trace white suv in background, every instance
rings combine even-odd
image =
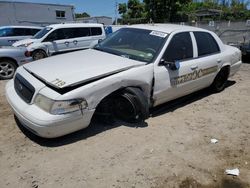
[[[20,41],[13,44],[13,46],[18,47],[26,47],[29,54],[35,60],[41,59],[52,55],[83,49],[91,48],[98,43],[98,40],[102,40],[106,37],[104,28],[102,24],[97,24],[75,23],[65,23],[61,24],[57,24],[48,26],[36,34],[33,38]]]
[[[0,28],[0,46],[10,46],[14,43],[20,40],[21,40],[25,39],[30,38],[33,36],[43,28],[44,27],[28,26],[3,26],[1,27]]]

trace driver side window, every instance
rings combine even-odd
[[[165,52],[164,57],[165,61],[169,62],[173,62],[181,60],[185,60],[188,59],[193,58],[193,49],[191,37],[189,33],[190,32],[182,32],[184,33],[179,33],[173,36]]]
[[[49,42],[57,40],[65,39],[65,37],[62,29],[58,29],[56,30],[55,30],[46,37],[43,42]]]

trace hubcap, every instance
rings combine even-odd
[[[34,55],[34,60],[44,59],[43,58],[45,57],[44,53],[39,51],[40,52],[36,52]]]
[[[0,73],[1,77],[6,78],[12,77],[13,74],[14,76],[15,69],[13,65],[7,62],[0,62]]]

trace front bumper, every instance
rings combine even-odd
[[[17,94],[14,88],[14,81],[10,80],[6,86],[6,97],[10,105],[19,121],[28,129],[35,134],[41,137],[49,138],[53,138],[62,136],[76,131],[87,127],[90,123],[95,110],[87,110],[83,111],[83,115],[79,112],[72,113],[63,115],[53,115],[46,112],[41,109],[33,104],[28,104],[21,99]]]

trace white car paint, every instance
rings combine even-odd
[[[106,37],[104,28],[102,24],[80,23],[66,23],[62,24],[58,24],[50,25],[45,28],[49,30],[50,31],[40,38],[35,38],[22,40],[17,42],[12,45],[15,47],[26,47],[28,51],[32,54],[35,50],[42,50],[47,54],[45,55],[50,56],[54,54],[77,50],[90,48],[97,44],[100,39],[102,40]],[[59,40],[47,41],[45,39],[56,31],[64,29],[69,29],[71,28],[101,28],[102,32],[102,34],[94,36],[85,36],[83,37],[65,38]]]
[[[93,49],[66,54],[38,61],[19,67],[16,74],[16,78],[8,82],[6,86],[6,96],[8,101],[15,113],[21,123],[36,134],[42,137],[58,137],[79,130],[88,126],[97,106],[105,97],[122,88],[131,87],[137,87],[141,89],[147,100],[150,107],[156,106],[165,102],[188,94],[211,85],[216,76],[223,66],[230,66],[230,76],[236,73],[241,64],[241,52],[236,48],[224,45],[218,37],[213,33],[209,31],[197,28],[184,26],[164,24],[155,24],[153,25],[141,25],[129,26],[125,29],[140,29],[153,31],[149,34],[157,35],[166,39],[164,44],[156,56],[151,63],[147,63],[126,58],[126,56],[119,56]],[[193,44],[193,55],[191,59],[181,62],[178,70],[174,70],[160,64],[162,58],[172,38],[178,33],[187,32],[190,34]],[[35,103],[36,98],[41,95],[46,96],[49,100],[60,101],[64,101],[72,99],[85,99],[85,109],[79,108],[77,111],[65,114],[55,115],[44,110]],[[211,34],[218,45],[220,52],[215,54],[199,57],[195,38],[192,31],[206,32]],[[34,88],[34,94],[29,102],[25,102],[20,96],[14,86],[14,81],[19,75]],[[17,82],[16,87],[23,87]]]

